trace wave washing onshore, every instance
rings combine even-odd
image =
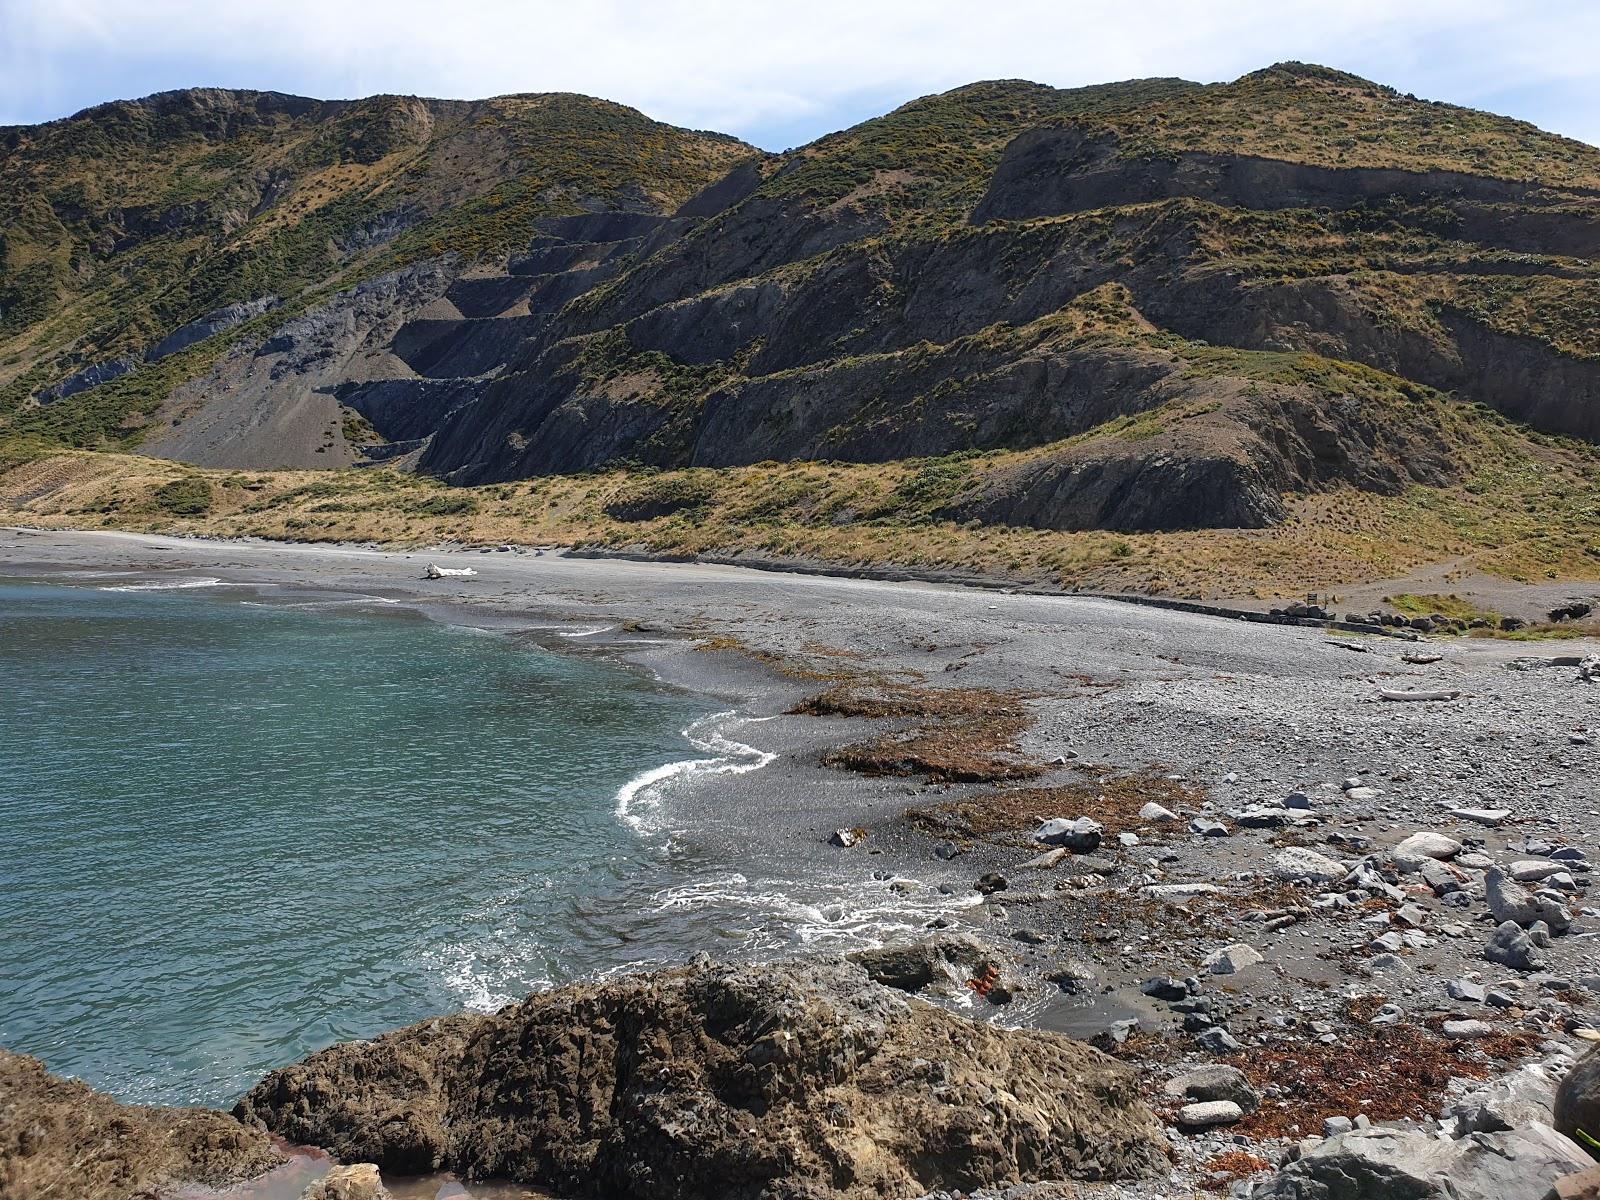
[[[967,902],[901,895],[888,871],[835,874],[710,850],[695,837],[701,796],[778,758],[734,736],[771,720],[728,709],[682,721],[704,703],[594,655],[552,654],[474,625],[412,619],[401,598],[374,594],[305,596],[257,585],[241,593],[216,576],[168,578],[143,570],[107,583],[81,571],[67,585],[0,586],[7,675],[22,681],[6,712],[34,732],[0,729],[8,808],[7,859],[25,863],[0,910],[29,953],[11,956],[22,984],[0,1023],[0,1043],[35,1052],[132,1100],[223,1102],[269,1066],[328,1042],[461,1006],[486,1012],[542,987],[674,961],[707,945],[734,957],[876,943]],[[608,785],[641,758],[667,761]],[[185,984],[203,977],[216,985],[196,1000]],[[84,888],[84,871],[111,884]],[[700,756],[673,758],[684,741]]]
[[[112,592],[137,592],[198,589],[224,586],[221,579],[209,577],[196,577],[176,580],[147,580],[128,584],[100,585],[98,590]]]
[[[720,775],[737,775],[760,770],[774,761],[777,755],[729,738],[726,731],[763,718],[744,717],[731,709],[704,717],[683,729],[682,735],[695,749],[713,757],[672,762],[644,771],[622,787],[617,793],[616,812],[618,819],[640,834],[648,836],[661,833],[663,793],[672,782],[682,782],[692,785]]]

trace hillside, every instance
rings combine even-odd
[[[982,478],[950,508],[953,516],[1055,529],[1267,525],[1283,519],[1282,494],[1347,485],[1386,493],[1462,479],[1454,410],[1435,405],[1437,392],[1489,406],[1546,433],[1600,437],[1600,270],[1600,195],[1586,189],[1600,167],[1600,152],[1497,118],[1417,101],[1321,68],[1284,66],[1214,89],[1161,81],[1061,94],[1020,83],[980,85],[924,100],[785,157],[739,200],[615,280],[576,299],[482,398],[445,418],[421,466],[460,481],[496,480],[624,462],[725,467],[773,459],[880,460],[1053,445],[1029,465]],[[1173,148],[1232,136],[1233,152]]]
[[[534,219],[600,210],[667,212],[755,152],[735,139],[665,126],[617,104],[564,94],[513,96],[470,102],[383,96],[352,102],[326,102],[274,93],[197,89],[108,104],[44,126],[0,128],[0,414],[49,437],[87,446],[128,439],[178,384],[201,373],[228,344],[258,344],[279,326],[347,288],[417,262],[501,256],[526,244]]]
[[[1530,479],[1563,498],[1563,544],[1547,553],[1491,547],[1509,569],[1582,574],[1600,537],[1600,150],[1497,116],[1417,99],[1322,67],[1285,63],[1219,86],[1155,79],[1071,90],[1000,80],[925,98],[781,156],[657,124],[618,106],[563,95],[466,103],[383,98],[342,105],[235,93],[188,93],[97,109],[51,126],[7,131],[6,271],[6,303],[2,413],[14,445],[134,450],[204,466],[255,470],[385,463],[467,486],[599,470],[699,481],[574,523],[572,537],[703,551],[756,542],[731,497],[739,469],[772,462],[855,464],[856,491],[900,478],[938,480],[915,504],[828,502],[769,505],[784,529],[860,533],[888,525],[1122,532],[1283,527],[1331,509],[1307,497],[1368,496],[1386,512],[1455,512],[1409,563],[1473,546],[1483,503],[1521,506]],[[807,554],[835,555],[820,534],[799,536]]]

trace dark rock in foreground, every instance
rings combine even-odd
[[[225,1114],[202,1109],[140,1107],[121,1104],[79,1081],[56,1078],[37,1059],[0,1050],[0,1195],[9,1200],[43,1200],[47,1197],[100,1200],[155,1193],[186,1184],[220,1187],[256,1176],[282,1161],[267,1135]]]
[[[1011,1181],[1148,1176],[1166,1168],[1163,1130],[1138,1099],[1132,1072],[1083,1044],[1053,1034],[982,1026],[877,984],[857,964],[829,961],[761,966],[696,965],[538,994],[493,1015],[466,1014],[425,1022],[365,1043],[337,1046],[265,1078],[239,1103],[235,1115],[289,1138],[402,1173],[446,1167],[468,1177],[505,1177],[576,1195],[655,1198],[720,1197],[916,1196],[935,1189],[969,1189]]]

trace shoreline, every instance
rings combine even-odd
[[[340,546],[337,579],[325,548],[309,548],[319,566],[300,577],[289,572],[273,545],[262,562],[219,564],[235,545],[91,533],[38,558],[27,553],[34,539],[0,533],[0,576],[121,590],[121,581],[106,572],[133,572],[141,581],[125,585],[136,591],[212,592],[266,607],[302,608],[355,602],[379,619],[404,613],[422,621],[494,634],[554,655],[600,658],[690,698],[703,714],[682,731],[680,753],[659,767],[628,765],[626,782],[606,802],[616,821],[651,853],[671,855],[682,837],[697,860],[709,854],[724,884],[708,888],[699,873],[681,879],[664,902],[723,915],[744,910],[756,935],[770,944],[769,925],[788,923],[797,942],[782,952],[803,953],[807,945],[844,949],[873,944],[876,930],[898,928],[902,937],[928,920],[960,910],[961,902],[926,889],[918,897],[902,897],[889,886],[909,870],[932,874],[912,857],[878,849],[870,860],[840,860],[825,838],[833,828],[771,821],[769,811],[789,798],[822,792],[853,798],[852,819],[864,819],[859,803],[883,790],[871,782],[842,777],[814,761],[824,747],[812,720],[785,712],[815,685],[787,678],[771,664],[733,649],[699,652],[695,632],[588,611],[573,612],[558,602],[520,591],[515,596],[435,595],[420,571],[425,560],[452,561],[443,554],[407,556]],[[682,784],[655,818],[650,785],[665,780]],[[719,820],[733,794],[750,819],[736,824]],[[663,965],[661,954],[641,945],[635,969]],[[358,573],[379,564],[404,573],[375,582]],[[734,944],[721,952],[739,959],[759,953]],[[819,888],[819,880],[835,875],[836,888]],[[161,576],[180,576],[163,587]]]
[[[849,721],[819,739],[815,719],[795,717],[785,711],[818,685],[785,676],[779,665],[732,646],[699,648],[721,629],[692,610],[665,621],[633,608],[618,613],[600,592],[581,594],[571,589],[573,578],[591,570],[576,559],[577,571],[562,570],[562,599],[540,591],[539,571],[566,561],[562,555],[495,554],[461,550],[398,552],[359,547],[223,541],[98,531],[20,531],[0,527],[0,576],[32,573],[44,579],[83,571],[202,572],[228,587],[257,591],[262,603],[281,603],[271,596],[372,597],[439,623],[526,639],[548,653],[597,656],[652,677],[661,685],[706,701],[706,720],[729,708],[740,723],[763,722],[776,746],[752,746],[758,752],[783,758],[762,769],[771,778],[775,766],[805,775],[805,785],[848,784],[838,773],[800,759],[818,757],[824,744],[848,737]],[[425,564],[484,567],[485,561],[525,569],[521,577],[495,591],[483,588],[490,570],[474,579],[425,580],[420,573]],[[760,573],[719,566],[712,577],[695,580],[703,588]],[[652,595],[676,588],[675,566],[662,564],[663,577],[647,581]],[[60,538],[46,557],[29,556],[32,537]],[[880,790],[858,780],[855,791]],[[833,825],[815,839],[819,850]],[[686,755],[698,752],[687,742]]]
[[[811,578],[916,585],[1014,595],[1071,597],[1143,606],[1251,622],[1409,638],[1411,631],[1343,619],[1339,612],[1376,609],[1392,593],[1449,592],[1467,601],[1498,605],[1505,614],[1536,622],[1549,607],[1586,596],[1600,606],[1600,576],[1547,582],[1503,578],[1464,568],[1459,561],[1447,560],[1421,566],[1410,575],[1330,585],[1327,618],[1291,616],[1273,609],[1274,600],[1256,595],[1224,595],[1208,601],[1194,596],[1145,591],[1088,591],[1031,577],[952,568],[924,569],[900,565],[851,564],[812,556],[778,555],[759,550],[686,553],[580,543],[458,543],[448,539],[424,546],[355,541],[275,539],[251,535],[225,536],[202,533],[163,533],[111,528],[85,529],[69,526],[0,525],[0,532],[21,536],[67,534],[199,544],[218,547],[240,546],[412,557],[483,554],[499,550],[569,559],[695,567],[723,567],[741,571]]]
[[[1449,1042],[1451,1070],[1496,1075],[1578,1022],[1600,1023],[1600,974],[1592,974],[1596,915],[1579,872],[1573,934],[1556,938],[1512,1007],[1464,1006],[1443,990],[1447,979],[1499,978],[1482,956],[1485,918],[1417,887],[1390,856],[1413,833],[1438,831],[1468,857],[1505,864],[1561,848],[1600,861],[1591,781],[1600,767],[1600,688],[1578,684],[1568,662],[1600,648],[1595,639],[1544,643],[1462,638],[1425,641],[1429,662],[1408,661],[1413,642],[1329,638],[1326,628],[1262,623],[1108,599],[554,554],[452,550],[405,552],[104,533],[0,530],[0,574],[118,569],[202,574],[237,586],[382,596],[439,621],[551,637],[559,650],[613,656],[694,695],[737,698],[738,712],[763,724],[749,742],[775,761],[695,788],[683,811],[714,853],[758,879],[762,863],[897,886],[934,907],[962,901],[961,912],[907,923],[908,935],[972,932],[1003,956],[1011,1004],[971,1005],[971,1015],[1098,1040],[1138,1067],[1150,1084],[1198,1056],[1192,1035],[1213,1027],[1230,1035],[1198,1058],[1271,1065],[1274,1053],[1383,1055],[1388,1027],[1367,1024],[1366,995],[1402,1000],[1403,1031],[1433,1045],[1440,1021],[1469,1015],[1493,1032],[1492,1051]],[[1020,697],[1026,712],[1015,753],[1037,767],[1026,778],[943,782],[906,775],[866,777],[823,764],[824,756],[905,720],[791,713],[800,699],[865,684],[900,691]],[[1271,863],[1295,848],[1382,872],[1372,906],[1312,907],[1312,893],[1340,888],[1336,876],[1299,889],[1273,877]],[[1033,866],[1037,821],[1086,815],[1105,823],[1106,847]],[[1206,998],[1214,1019],[1194,1026],[1142,984],[1165,977]],[[1178,822],[1152,826],[1122,806],[1122,783],[1171,805]],[[1446,688],[1459,698],[1442,704],[1383,704],[1381,692]],[[1183,1143],[1187,1171],[1231,1143],[1226,1130]],[[1211,955],[1242,945],[1253,954],[1235,974],[1212,976]],[[472,578],[421,579],[426,563],[477,569]],[[848,849],[826,844],[830,830],[865,828],[866,842]],[[1388,924],[1401,903],[1427,907],[1422,925]],[[1248,1127],[1265,1148],[1287,1136],[1279,1126]],[[1378,915],[1400,949],[1374,951]],[[1505,809],[1488,827],[1458,812]],[[1172,902],[1160,889],[1197,888]],[[824,932],[811,949],[839,948]],[[1005,818],[985,827],[986,804]]]

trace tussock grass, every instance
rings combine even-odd
[[[0,519],[12,523],[417,547],[441,541],[588,546],[675,556],[724,556],[869,569],[894,567],[958,578],[980,576],[1034,585],[1208,599],[1285,597],[1408,574],[1440,562],[1519,582],[1600,578],[1600,451],[1551,439],[1533,438],[1534,456],[1522,454],[1523,439],[1497,427],[1461,484],[1384,496],[1347,489],[1289,499],[1290,520],[1279,528],[1158,533],[1057,532],[952,523],[934,515],[946,492],[934,482],[948,471],[944,460],[867,464],[797,463],[639,475],[621,471],[459,489],[389,469],[265,472],[199,469],[131,455],[60,451],[37,439],[0,440]],[[696,506],[644,519],[620,520],[606,512],[615,500],[677,487],[692,480]],[[205,479],[212,491],[211,507],[202,514],[174,514],[152,504],[151,490],[182,478]],[[961,458],[960,467],[978,473],[1002,469],[1020,456],[998,452]]]

